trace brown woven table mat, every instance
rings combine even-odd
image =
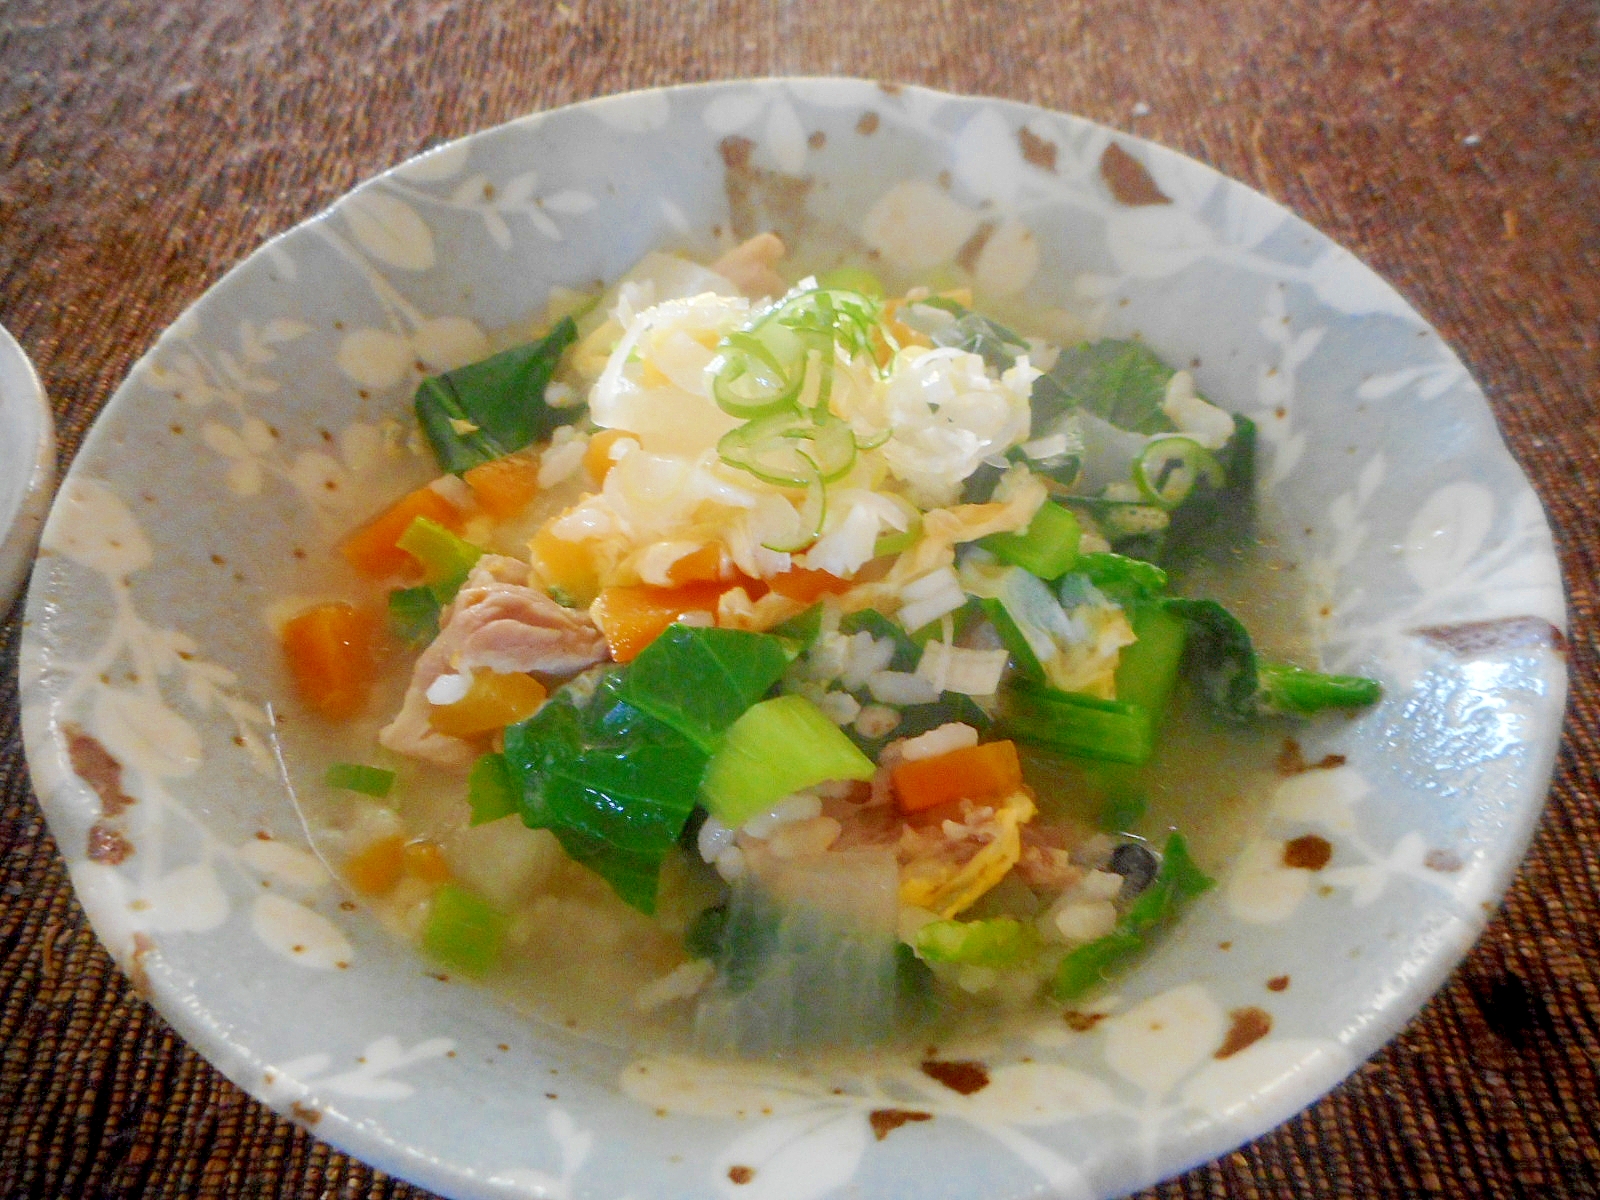
[[[1184,150],[1265,191],[1362,256],[1432,320],[1472,368],[1552,515],[1571,597],[1573,690],[1566,741],[1542,827],[1500,915],[1454,977],[1394,1043],[1308,1112],[1245,1148],[1148,1193],[1168,1197],[1600,1196],[1600,788],[1600,701],[1594,671],[1600,475],[1600,10],[1589,0],[1179,2],[1087,0],[659,4],[526,0],[4,0],[0,5],[0,319],[33,355],[56,407],[63,465],[130,364],[214,279],[265,238],[316,212],[364,177],[438,141],[529,111],[633,87],[745,74],[853,74],[1016,98],[1075,112]],[[127,986],[87,928],[28,783],[17,723],[18,605],[0,630],[0,1185],[4,1197],[418,1197],[424,1194],[344,1157],[246,1097],[185,1046]]]

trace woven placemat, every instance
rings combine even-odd
[[[1444,333],[1479,379],[1554,521],[1571,596],[1573,689],[1565,743],[1543,825],[1501,913],[1459,970],[1402,1035],[1330,1096],[1258,1142],[1147,1193],[1167,1197],[1600,1196],[1600,787],[1600,702],[1595,683],[1600,344],[1600,28],[1592,2],[1373,5],[1362,0],[1281,0],[1279,4],[1042,0],[1024,3],[558,3],[386,0],[6,1],[0,12],[0,317],[35,358],[56,406],[63,466],[121,377],[166,324],[254,245],[325,206],[363,177],[442,140],[532,110],[612,91],[697,79],[792,73],[863,75],[1022,99],[1078,113],[1191,153],[1283,202],[1381,271]],[[29,786],[17,729],[18,606],[0,630],[0,1195],[7,1197],[419,1197],[426,1194],[344,1157],[246,1097],[202,1061],[130,990],[88,930]]]

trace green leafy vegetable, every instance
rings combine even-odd
[[[1003,372],[1014,365],[1019,355],[1029,349],[1027,341],[1011,329],[946,297],[934,297],[918,302],[913,308],[935,309],[950,314],[955,320],[926,323],[925,331],[936,345],[955,348],[980,355],[991,370]]]
[[[577,326],[570,316],[561,319],[544,338],[422,381],[415,395],[414,407],[420,425],[442,469],[456,474],[549,438],[555,429],[582,416],[582,407],[552,409],[543,397],[565,350],[577,340]]]
[[[638,655],[626,672],[620,694],[630,704],[673,728],[709,755],[718,748],[727,729],[780,679],[794,657],[793,648],[778,637],[734,629],[694,627],[673,623]]]
[[[690,923],[684,934],[684,948],[692,958],[703,959],[715,958],[719,952],[728,920],[728,906],[724,903],[702,910]]]
[[[504,754],[523,821],[530,827],[551,829],[571,857],[595,870],[630,904],[644,912],[653,912],[661,863],[678,838],[694,806],[707,755],[680,732],[626,702],[621,695],[623,668],[604,671],[588,697],[570,685],[558,691],[534,716],[506,730]]]
[[[1381,685],[1375,680],[1363,677],[1319,673],[1285,663],[1259,659],[1256,663],[1261,705],[1268,711],[1277,714],[1310,715],[1329,709],[1362,707],[1376,702],[1381,696]]]
[[[1106,339],[1061,350],[1051,370],[1035,380],[1031,396],[1034,429],[1049,429],[1061,414],[1074,407],[1093,413],[1121,429],[1147,434],[1169,433],[1175,427],[1162,409],[1167,386],[1175,372],[1141,342]]]
[[[1164,846],[1162,865],[1155,878],[1123,914],[1112,933],[1073,949],[1062,959],[1053,982],[1053,994],[1058,1001],[1071,1002],[1090,990],[1145,947],[1149,934],[1170,921],[1180,908],[1213,886],[1213,881],[1200,871],[1189,854],[1183,837],[1173,832]]]
[[[736,827],[792,793],[820,783],[839,780],[871,780],[876,767],[813,702],[792,694],[760,702],[746,710],[727,731],[725,738],[705,769],[701,792],[707,809],[727,826]]]
[[[821,633],[824,605],[819,601],[802,612],[772,628],[771,633],[788,641],[797,646],[802,654],[809,650]]]
[[[1375,702],[1381,697],[1381,684],[1364,677],[1324,674],[1257,657],[1248,630],[1224,607],[1215,601],[1171,598],[1164,602],[1166,609],[1187,623],[1189,630],[1185,667],[1193,674],[1210,705],[1222,715],[1237,721],[1250,721],[1264,716],[1309,715],[1328,709],[1361,707]]]
[[[431,911],[422,932],[423,951],[444,966],[470,976],[481,977],[489,973],[499,961],[508,922],[507,918],[475,893],[457,885],[446,883],[436,890],[431,902]]]
[[[1168,574],[1154,564],[1145,560],[1113,553],[1093,553],[1080,556],[1073,570],[1086,576],[1093,585],[1109,598],[1125,607],[1134,602],[1153,599],[1164,594],[1168,584]]]
[[[328,768],[325,777],[326,786],[353,791],[376,798],[387,797],[397,777],[394,771],[361,764],[347,763],[334,763]]]
[[[888,669],[899,672],[913,672],[921,658],[921,650],[908,633],[897,623],[873,609],[863,609],[845,616],[840,620],[839,632],[851,635],[861,632],[867,632],[877,639],[888,638],[894,642],[895,650]]]

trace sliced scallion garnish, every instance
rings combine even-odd
[[[787,487],[808,487],[814,478],[830,483],[848,473],[855,461],[857,446],[849,424],[832,418],[818,422],[791,412],[781,412],[736,426],[719,440],[717,450],[724,464],[749,472],[766,483]]]
[[[1226,473],[1217,458],[1193,439],[1181,436],[1165,436],[1152,439],[1133,463],[1132,476],[1142,496],[1150,503],[1167,510],[1173,509],[1182,503],[1203,479],[1213,489],[1221,489],[1226,482]]]

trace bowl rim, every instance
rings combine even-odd
[[[1142,1187],[1173,1177],[1272,1130],[1338,1086],[1371,1055],[1394,1038],[1458,966],[1493,912],[1486,907],[1475,924],[1442,941],[1404,984],[1348,1044],[1349,1066],[1307,1088],[1282,1092],[1251,1121],[1252,1132],[1242,1139],[1220,1123],[1210,1125],[1210,1137],[1191,1142],[1189,1155],[1146,1180]],[[156,352],[168,332],[201,302],[284,241],[331,219],[352,193],[396,176],[415,163],[509,127],[565,110],[589,108],[655,94],[677,95],[743,88],[765,89],[798,83],[811,87],[834,83],[856,86],[880,81],[848,76],[778,75],[682,83],[599,95],[515,116],[433,145],[359,181],[327,206],[263,241],[197,295],[134,364],[94,421],[96,425]],[[488,1194],[467,1165],[447,1163],[389,1136],[383,1126],[330,1110],[314,1132],[316,1136],[379,1168],[450,1195]],[[278,1112],[281,1107],[265,1095],[246,1048],[232,1042],[224,1023],[173,996],[163,996],[160,984],[147,994],[163,1016],[217,1068],[264,1104]],[[995,105],[1015,111],[1063,117],[1114,134],[1117,140],[1147,152],[1197,163],[1233,187],[1242,188],[1298,220],[1305,220],[1284,204],[1192,155],[1075,113],[1001,96],[951,92],[918,84],[887,85],[962,103]],[[0,359],[14,347],[30,379],[45,417],[27,500],[38,509],[30,537],[35,540],[47,516],[54,443],[48,403],[33,367],[1,327]],[[1542,801],[1518,808],[1511,836],[1489,872],[1491,896],[1502,897],[1521,864],[1545,807]],[[1528,779],[1548,781],[1561,743],[1559,727],[1548,750],[1526,769]],[[1434,328],[1403,296],[1403,303],[1422,325]],[[0,549],[9,551],[18,533],[14,526]],[[1562,659],[1560,685],[1564,696],[1569,674]],[[1510,454],[1497,427],[1498,450]],[[1530,492],[1534,487],[1518,463],[1518,470]],[[1343,246],[1318,230],[1330,246]],[[133,975],[132,963],[118,962]]]
[[[0,326],[0,415],[15,411],[20,417],[21,442],[14,442],[6,429],[5,453],[15,455],[15,467],[24,471],[24,483],[10,511],[0,511],[0,613],[4,612],[16,597],[29,570],[37,541],[48,513],[51,489],[55,476],[55,436],[53,412],[37,370],[19,342],[4,326]]]

